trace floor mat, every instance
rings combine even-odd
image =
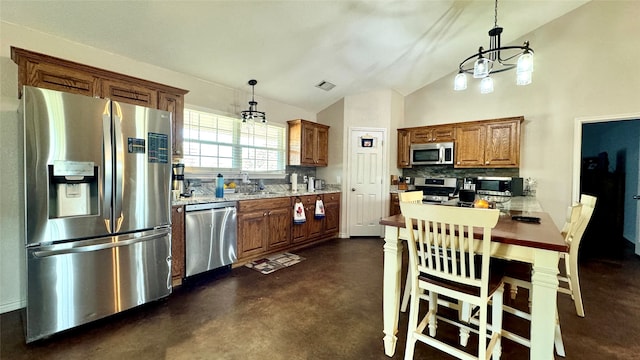
[[[253,269],[262,273],[263,274],[269,274],[286,267],[292,266],[306,259],[300,256],[290,253],[280,253],[263,258],[249,263],[244,266]]]

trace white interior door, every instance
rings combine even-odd
[[[382,236],[382,226],[378,223],[382,216],[385,202],[383,188],[383,182],[386,165],[386,161],[384,148],[386,129],[351,128],[350,135],[348,172],[349,180],[348,219],[350,236]]]

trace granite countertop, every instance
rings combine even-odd
[[[218,202],[231,201],[250,200],[271,198],[286,197],[309,195],[313,195],[333,193],[338,193],[342,191],[331,189],[325,190],[317,190],[313,192],[303,191],[294,192],[292,191],[280,191],[276,192],[270,191],[259,191],[252,193],[245,194],[241,193],[225,193],[224,198],[216,198],[215,196],[207,195],[195,195],[191,197],[182,197],[178,200],[172,200],[172,206],[174,206]]]

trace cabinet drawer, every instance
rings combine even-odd
[[[324,195],[324,202],[325,204],[330,203],[340,202],[340,193],[330,193]]]
[[[290,207],[290,202],[289,197],[279,197],[275,198],[252,200],[243,200],[238,202],[238,212],[245,212],[261,210],[268,210],[277,208]]]

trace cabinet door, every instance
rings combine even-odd
[[[301,162],[302,165],[315,165],[315,161],[316,155],[315,156],[316,149],[315,145],[317,141],[317,137],[316,130],[312,125],[303,123],[302,130],[302,138],[301,151],[302,155]]]
[[[172,285],[180,285],[184,276],[185,270],[185,232],[184,213],[183,206],[173,206],[171,218],[172,226],[172,240],[171,244],[172,256]]]
[[[497,167],[519,167],[519,121],[510,121],[508,122],[491,124],[487,124],[487,140],[484,158],[486,166]]]
[[[482,167],[484,164],[484,153],[485,145],[486,127],[482,125],[469,125],[458,127],[456,133],[456,139],[454,151],[455,153],[455,167]]]
[[[412,129],[410,135],[411,137],[410,142],[413,144],[428,143],[432,141],[432,128],[430,127],[422,127],[420,128],[416,128]]]
[[[179,95],[171,94],[164,92],[160,92],[158,102],[159,102],[158,107],[159,109],[168,111],[172,113],[172,151],[173,155],[182,155],[183,151],[183,119],[184,111],[183,96]]]
[[[102,93],[101,97],[132,104],[137,105],[154,108],[157,108],[158,98],[158,91],[131,83],[110,79],[102,79],[101,82]]]
[[[267,239],[266,232],[268,229],[268,211],[256,211],[244,213],[240,213],[238,216],[238,240],[238,257],[241,258],[260,254],[266,251],[266,245]]]
[[[98,78],[84,72],[75,70],[70,68],[53,64],[42,63],[24,59],[26,67],[25,75],[23,81],[23,85],[27,85],[42,88],[94,97],[99,95]]]
[[[400,168],[411,168],[410,161],[410,133],[406,130],[398,130],[397,167]]]
[[[288,245],[290,241],[292,215],[289,208],[279,208],[268,211],[268,246],[267,244],[268,250],[280,247],[284,247]]]
[[[325,200],[325,225],[324,234],[336,235],[339,231],[340,217],[340,194],[327,194],[324,196]]]
[[[315,166],[328,166],[328,128],[322,127],[317,127],[316,130],[315,154],[316,152],[315,161]]]
[[[448,126],[437,126],[432,129],[432,142],[445,142],[454,141],[455,137],[455,127],[446,125]]]
[[[319,194],[317,197],[313,197],[312,202],[308,207],[307,219],[309,223],[308,234],[308,239],[312,239],[321,236],[323,233],[324,222],[324,218],[320,219],[315,219],[316,202],[316,198],[323,199]],[[326,208],[325,210],[325,217],[326,215]]]
[[[401,212],[399,202],[399,195],[396,193],[391,193],[390,196],[390,203],[389,216],[391,216],[402,213]]]

